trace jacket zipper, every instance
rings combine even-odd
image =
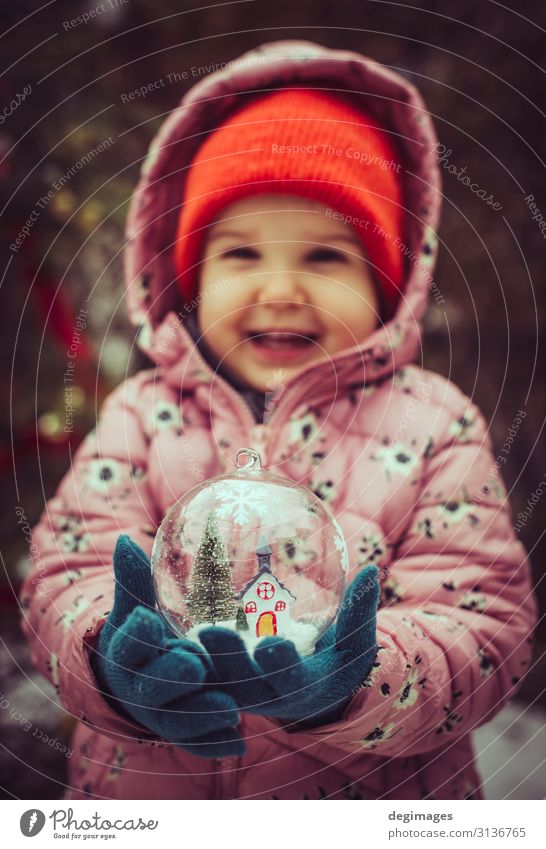
[[[237,780],[237,771],[239,759],[238,757],[215,758],[215,772],[216,778],[215,799],[225,799],[223,800],[236,798]]]
[[[266,423],[257,423],[250,405],[241,396],[229,383],[221,378],[223,382],[225,391],[230,397],[235,405],[241,412],[246,425],[247,433],[252,444],[247,446],[243,444],[236,447],[252,447],[259,451],[263,467],[267,468],[268,459],[267,455],[272,443],[271,437],[273,433],[272,422],[276,422],[280,412],[284,412],[284,407],[288,405],[286,399],[275,408]]]
[[[228,381],[221,376],[217,374],[216,379],[221,381],[225,392],[232,400],[235,405],[242,413],[242,417],[246,422],[248,435],[256,444],[256,450],[259,450],[263,467],[267,468],[267,451],[273,443],[272,436],[280,427],[272,428],[272,423],[276,423],[281,414],[288,407],[293,397],[302,392],[305,387],[297,384],[287,391],[286,395],[275,407],[265,423],[257,423],[252,408]],[[201,353],[197,348],[195,355],[204,371],[210,371],[210,367]],[[190,337],[189,331],[181,327],[182,332]],[[253,444],[248,447],[255,447]],[[270,438],[267,440],[268,434]],[[240,447],[247,447],[242,445]]]
[[[231,385],[221,377],[224,388],[242,414],[242,418],[246,419],[248,434],[254,444],[247,446],[259,451],[264,469],[268,464],[268,452],[274,443],[274,439],[282,423],[282,417],[286,409],[290,410],[290,406],[293,397],[302,392],[302,385],[296,385],[290,388],[284,397],[274,409],[265,423],[257,423],[251,407]],[[279,418],[280,424],[276,423]],[[238,447],[247,447],[242,445]]]

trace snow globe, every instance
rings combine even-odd
[[[198,641],[200,630],[212,624],[236,630],[250,649],[263,637],[275,635],[292,640],[301,654],[311,654],[318,639],[335,617],[343,594],[348,564],[348,551],[341,528],[329,509],[314,493],[291,479],[262,470],[260,454],[252,448],[241,448],[235,455],[235,472],[212,478],[191,489],[170,508],[158,529],[151,554],[152,572],[159,609],[176,634]]]

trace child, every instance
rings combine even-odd
[[[242,798],[263,799],[481,799],[480,778],[473,763],[472,730],[491,719],[513,695],[529,661],[536,610],[525,552],[513,533],[509,506],[496,470],[486,423],[474,403],[445,378],[412,364],[417,353],[435,253],[440,194],[434,130],[420,96],[406,80],[363,56],[298,40],[265,44],[194,86],[164,124],[148,155],[130,212],[126,253],[127,298],[140,346],[155,364],[114,390],[34,532],[38,554],[21,594],[35,666],[55,684],[64,708],[77,719],[65,798],[174,799]],[[308,486],[331,507],[348,541],[351,587],[367,570],[369,592],[352,607],[364,621],[351,654],[335,654],[359,629],[343,609],[326,651],[335,671],[313,679],[314,719],[294,694],[309,671],[296,656],[277,677],[279,691],[271,701],[250,696],[269,691],[268,655],[261,655],[263,679],[240,683],[253,659],[234,666],[215,655],[214,640],[208,637],[210,656],[169,635],[155,612],[147,558],[131,540],[149,555],[158,524],[174,501],[200,481],[233,469],[234,453],[243,446],[259,449],[264,467]],[[375,615],[374,587],[379,569],[381,600]],[[290,692],[291,666],[303,674]]]

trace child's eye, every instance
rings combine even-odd
[[[320,248],[311,252],[308,257],[311,262],[330,262],[334,261],[341,262],[347,262],[347,257],[340,251],[330,248]]]
[[[259,258],[259,254],[255,249],[248,247],[236,247],[223,252],[223,257],[228,258],[253,259]]]

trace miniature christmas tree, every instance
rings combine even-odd
[[[232,578],[232,572],[226,549],[220,535],[215,512],[211,511],[208,515],[191,574],[188,601],[188,611],[194,623],[215,623],[235,619],[237,607],[234,597],[234,588]]]
[[[249,626],[248,621],[245,613],[241,605],[237,610],[236,620],[235,625],[237,631],[249,631]]]

